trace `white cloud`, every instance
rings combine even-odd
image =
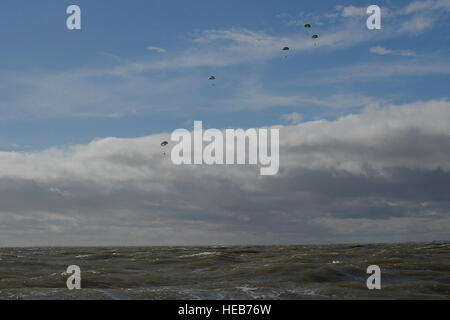
[[[446,75],[450,74],[450,65],[446,62],[412,61],[405,61],[407,62],[385,63],[378,63],[356,64],[343,67],[339,67],[320,70],[313,74],[317,77],[311,80],[311,83],[333,83],[345,81],[362,81],[373,80],[377,78],[415,76],[423,76]]]
[[[400,34],[406,34],[415,35],[420,34],[430,29],[441,19],[448,19],[445,15],[450,9],[450,0],[427,0],[425,1],[414,1],[396,11],[395,18],[400,20],[400,24],[396,31]]]
[[[369,108],[361,114],[345,116],[335,121],[324,121],[308,122],[294,128],[289,128],[285,135],[287,144],[299,151],[292,163],[296,163],[300,166],[317,169],[330,168],[337,168],[355,173],[363,173],[367,167],[382,171],[389,168],[400,167],[414,169],[422,169],[431,170],[440,168],[446,171],[450,170],[450,161],[445,152],[441,154],[440,147],[434,150],[418,150],[422,148],[428,149],[425,140],[414,140],[414,137],[450,137],[450,126],[447,122],[450,118],[450,101],[430,101],[425,103],[421,102],[400,106],[391,106],[387,108],[381,108],[377,107]],[[411,151],[410,157],[405,155]],[[311,149],[311,154],[305,151]],[[318,149],[312,146],[320,146]],[[306,149],[302,151],[302,146]]]
[[[139,73],[151,70],[165,69],[209,67],[225,67],[245,63],[257,63],[285,56],[281,49],[285,46],[289,46],[291,55],[318,49],[303,30],[285,35],[272,35],[262,31],[256,31],[244,28],[233,28],[229,29],[220,29],[204,30],[193,35],[191,41],[192,45],[179,54],[174,55],[168,58],[162,58],[156,61],[143,61],[124,64],[110,70],[108,74],[123,76],[134,73]],[[320,50],[337,50],[368,41],[375,35],[362,28],[356,32],[352,23],[343,25],[340,29],[320,34]],[[347,35],[351,32],[352,36]]]
[[[446,11],[450,11],[450,1],[448,0],[426,0],[424,1],[414,1],[407,5],[403,8],[403,13],[406,14],[418,13],[422,13],[425,11],[440,11],[438,10]]]
[[[365,164],[381,169],[398,166],[413,168],[450,170],[450,160],[446,156],[446,152],[436,145],[436,150],[429,150],[435,153],[417,151],[416,157],[405,157],[397,152],[386,154],[384,147],[392,143],[398,143],[394,140],[401,137],[411,129],[411,133],[427,136],[450,136],[450,102],[444,100],[424,102],[384,108],[375,107],[366,109],[363,113],[345,116],[334,121],[322,120],[304,123],[297,126],[283,128],[284,136],[281,145],[290,156],[298,160],[319,156],[327,161],[296,161],[297,165],[313,168],[328,168],[331,162],[333,166],[343,168],[352,163],[359,163],[356,172],[361,172]],[[16,178],[40,181],[74,180],[94,182],[112,182],[116,183],[146,181],[152,184],[153,178],[159,177],[156,181],[163,177],[175,179],[170,170],[171,165],[169,159],[161,158],[160,141],[168,139],[168,134],[160,134],[146,137],[130,139],[109,138],[96,140],[87,145],[78,145],[67,148],[54,148],[35,153],[0,152],[0,178]],[[344,149],[342,154],[331,152],[325,147],[329,143],[356,148],[357,146],[374,148],[372,157],[360,162],[361,154]],[[323,155],[315,151],[309,154],[306,149],[314,145],[323,147]],[[301,119],[301,115],[297,113],[286,115],[286,119]],[[421,145],[416,140],[416,145],[404,146],[412,149],[426,147]],[[290,152],[289,148],[305,148],[304,152]],[[64,190],[55,186],[53,190]],[[391,135],[390,141],[384,139]]]
[[[394,7],[381,6],[382,27],[385,32],[379,38],[393,38],[407,34],[413,36],[420,34],[432,28],[440,20],[446,19],[445,15],[450,9],[450,0],[427,0],[425,1],[415,1],[401,7]],[[347,6],[339,5],[335,7],[335,12],[324,14],[330,22],[334,22],[338,21],[342,23],[342,19],[350,21],[351,20],[356,21],[367,16],[366,7],[359,7],[352,5]],[[336,19],[341,17],[341,19]]]
[[[153,46],[149,46],[148,45],[147,50],[151,51],[155,51],[159,53],[163,53],[168,52],[164,49],[159,47]]]
[[[221,99],[217,99],[215,103],[216,107],[232,111],[250,109],[258,110],[281,107],[293,107],[302,108],[314,106],[325,107],[335,111],[340,110],[348,110],[357,107],[375,106],[387,101],[385,99],[377,98],[354,93],[340,93],[328,95],[323,95],[313,96],[308,92],[304,92],[297,90],[281,93],[275,92],[271,90],[263,85],[261,79],[254,77],[248,77],[245,79],[241,80],[241,84],[239,89],[236,94],[229,98]],[[303,87],[304,78],[298,81]]]
[[[375,53],[381,55],[391,54],[392,52],[392,50],[387,49],[381,46],[376,46],[378,47],[374,47],[370,48],[370,52]]]
[[[303,120],[303,116],[300,114],[296,112],[292,112],[294,113],[286,114],[281,116],[281,119],[291,124],[297,124],[302,122]]]
[[[340,14],[344,17],[362,17],[366,15],[366,8],[368,7],[357,7],[352,5],[348,6],[346,6],[338,5],[337,7],[336,5],[336,10],[340,11]]]
[[[407,20],[402,22],[397,32],[400,34],[411,34],[413,35],[422,33],[427,30],[431,28],[436,21],[437,19],[436,17],[424,15],[417,15],[412,17]]]
[[[381,55],[391,55],[408,56],[414,56],[416,55],[415,52],[414,52],[410,50],[391,50],[381,46],[378,46],[370,48],[370,52],[373,53]]]

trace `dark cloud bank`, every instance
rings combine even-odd
[[[134,139],[107,138],[68,148],[56,148],[30,154],[5,152],[0,154],[0,246],[67,245],[181,245],[214,244],[284,244],[307,243],[411,241],[448,239],[450,220],[450,101],[429,101],[405,105],[366,110],[360,114],[347,116],[334,121],[316,121],[281,128],[280,171],[277,176],[259,176],[255,166],[174,166],[168,157],[163,157],[159,145],[162,139],[168,140],[169,133]]]

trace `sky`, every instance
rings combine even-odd
[[[450,0],[356,2],[348,1],[234,1],[119,1],[3,0],[0,15],[0,197],[0,246],[65,245],[197,245],[383,242],[448,240],[450,229],[450,51]],[[180,128],[192,129],[194,120],[201,120],[206,129],[280,127],[280,170],[276,176],[258,176],[256,166],[185,165],[177,166],[161,155],[160,141],[169,140],[171,131]],[[73,3],[81,8],[81,30],[66,29],[66,8]],[[366,8],[374,3],[381,7],[381,30],[368,30]],[[312,34],[320,35],[316,42],[310,38]],[[312,24],[308,31],[303,24]]]

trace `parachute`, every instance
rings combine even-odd
[[[287,47],[283,47],[282,50],[282,51],[286,51],[286,54],[288,50],[289,52],[290,48],[286,46]],[[285,56],[285,58],[287,58],[287,54]]]
[[[308,23],[304,25],[304,27],[306,31],[307,36],[311,36],[310,35],[309,29],[311,28],[311,24],[308,24]]]
[[[168,142],[166,141],[162,141],[164,142],[160,142],[162,143],[160,144],[163,149],[163,156],[167,155],[166,154],[164,150],[164,146],[165,148],[168,144]]]
[[[317,39],[319,36],[315,34],[312,36],[312,39]]]

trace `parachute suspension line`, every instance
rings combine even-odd
[[[168,142],[166,141],[162,141],[160,145],[161,145],[163,151],[162,152],[164,158],[166,155],[165,148],[168,144]]]
[[[317,44],[317,41],[316,40],[320,37],[316,34],[315,33],[312,37],[312,38],[314,41],[314,46],[318,45]]]
[[[209,77],[209,80],[212,81],[216,80],[216,77],[212,75],[212,76]],[[213,81],[212,84],[213,88],[215,85],[215,84]]]
[[[311,25],[309,24],[305,24],[304,27],[306,31],[308,37],[310,37],[310,31]]]
[[[290,48],[286,46],[287,47],[282,47],[284,48],[280,49],[286,53],[285,55],[285,58],[287,58],[287,53],[290,49]]]

